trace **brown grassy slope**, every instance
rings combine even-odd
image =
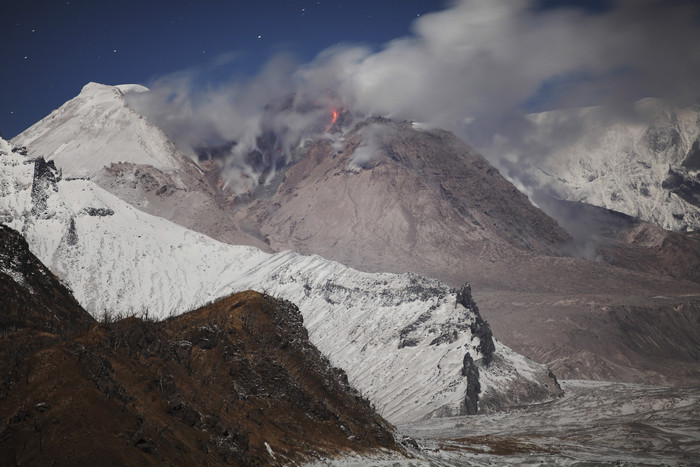
[[[9,363],[16,362],[34,351],[60,339],[74,335],[82,329],[86,329],[94,323],[94,319],[79,305],[70,292],[29,250],[27,243],[19,233],[8,227],[0,224],[0,371],[4,370]]]
[[[390,426],[348,385],[344,372],[332,368],[309,340],[296,306],[250,291],[233,295],[196,311],[159,323],[130,318],[115,323],[98,325],[76,338],[41,350],[4,373],[0,390],[0,465],[31,464],[107,464],[132,465],[169,463],[193,465],[227,463],[241,465],[288,463],[344,451],[361,452],[381,447],[396,449]]]

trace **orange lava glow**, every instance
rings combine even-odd
[[[325,132],[327,133],[332,127],[335,123],[338,117],[338,111],[334,109],[332,111],[332,119],[329,125],[326,129]]]

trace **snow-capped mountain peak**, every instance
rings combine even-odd
[[[112,163],[125,162],[150,165],[164,171],[180,169],[182,156],[166,136],[156,127],[128,107],[124,98],[124,93],[147,91],[145,87],[138,85],[109,86],[91,82],[83,87],[80,94],[13,139],[14,144],[28,147],[30,156],[41,156],[53,161],[70,177],[91,177]]]
[[[149,213],[165,217],[188,228],[192,228],[230,243],[249,244],[264,248],[264,243],[244,232],[227,215],[226,196],[218,191],[216,175],[208,176],[197,163],[179,151],[162,131],[128,106],[125,98],[126,94],[146,92],[148,88],[132,84],[113,86],[90,83],[84,86],[80,94],[12,140],[15,145],[27,148],[30,157],[42,157],[53,162],[66,178],[88,178],[99,186],[135,207]]]

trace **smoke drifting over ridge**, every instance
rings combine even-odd
[[[548,154],[554,146],[572,142],[585,131],[585,121],[573,116],[557,121],[556,128],[536,129],[526,115],[530,111],[593,105],[600,105],[600,119],[637,118],[631,104],[641,97],[661,97],[677,103],[698,102],[697,76],[700,72],[700,6],[696,2],[637,0],[614,1],[603,12],[574,8],[545,8],[543,3],[524,0],[460,0],[444,11],[423,15],[413,24],[413,35],[391,41],[378,50],[345,44],[323,51],[313,62],[299,65],[287,56],[274,57],[256,77],[196,91],[197,72],[181,72],[156,81],[149,92],[129,96],[130,105],[159,125],[186,151],[204,144],[236,141],[227,161],[232,178],[256,175],[244,158],[266,134],[274,139],[274,160],[285,162],[304,138],[324,135],[333,109],[340,105],[354,116],[378,115],[390,118],[412,120],[452,130],[482,152],[525,190],[528,183],[518,169],[520,164]]]

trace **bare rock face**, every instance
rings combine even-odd
[[[92,325],[95,321],[87,312],[82,309],[71,293],[31,252],[24,238],[17,232],[10,228],[0,224],[0,304],[0,371],[4,371],[10,365],[44,346],[57,341],[64,337],[72,336]]]
[[[669,168],[668,175],[666,179],[662,182],[662,187],[681,198],[686,202],[696,207],[700,207],[700,182],[697,176],[692,175],[686,171],[682,170]],[[683,220],[686,216],[682,213],[677,213],[673,215],[679,220]]]
[[[466,414],[473,415],[477,413],[478,409],[478,396],[481,391],[481,388],[479,380],[479,371],[478,367],[470,355],[465,353],[462,371],[462,375],[468,379],[469,383],[466,390],[464,406],[465,406],[464,411]]]
[[[57,169],[53,161],[46,162],[43,158],[39,158],[34,161],[34,176],[31,194],[33,208],[36,216],[50,216],[46,202],[51,192],[56,192],[57,188],[56,183],[61,180],[62,175],[59,169]]]
[[[479,312],[476,304],[472,298],[470,284],[465,284],[457,294],[457,302],[466,308],[475,312],[476,318],[471,327],[472,334],[479,339],[479,344],[476,348],[483,357],[483,364],[488,366],[493,359],[495,351],[495,346],[493,342],[493,337],[489,324],[484,321]]]

